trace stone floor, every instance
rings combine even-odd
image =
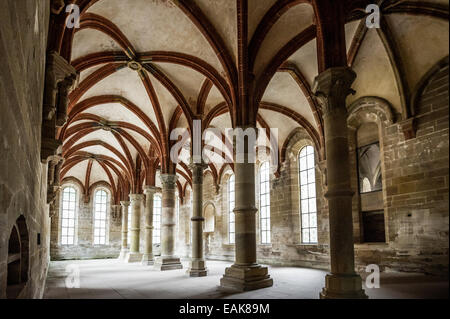
[[[209,276],[201,278],[191,278],[186,275],[188,261],[182,261],[186,269],[166,272],[158,272],[151,267],[147,267],[136,264],[126,264],[117,260],[90,260],[88,261],[72,261],[52,262],[49,270],[46,289],[44,298],[53,299],[203,299],[224,298],[247,299],[317,299],[324,284],[324,279],[326,272],[320,270],[286,267],[269,267],[270,274],[274,280],[274,286],[270,288],[249,292],[230,295],[219,291],[218,285],[225,269],[231,263],[216,261],[208,261]],[[366,291],[370,298],[396,299],[405,298],[448,298],[448,279],[432,277],[416,274],[406,274],[390,273],[381,275],[381,289],[367,289]],[[67,274],[75,273],[73,269],[79,269],[80,277],[80,288],[66,289]]]

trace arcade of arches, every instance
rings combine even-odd
[[[42,298],[50,264],[63,260],[112,259],[167,273],[181,271],[199,281],[208,276],[208,262],[214,260],[230,262],[215,285],[229,291],[252,291],[272,287],[277,281],[267,266],[300,267],[329,271],[315,295],[322,298],[367,298],[361,275],[367,265],[376,264],[382,272],[411,273],[448,277],[449,187],[448,0],[380,1],[380,28],[367,28],[365,7],[372,1],[358,0],[42,0],[3,0],[0,16],[0,298]],[[246,138],[244,148],[237,148],[225,133],[227,128],[259,129],[255,143]],[[66,6],[74,3],[80,10],[80,27],[68,28]],[[211,136],[196,144],[197,120],[201,121],[200,130]],[[256,164],[244,156],[258,148]],[[171,135],[178,129],[187,133],[178,139]],[[198,148],[203,154],[203,161],[192,155]]]

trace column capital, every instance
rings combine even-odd
[[[356,74],[350,67],[334,67],[336,68],[331,68],[323,72],[317,76],[314,82],[313,91],[316,96],[318,101],[322,108],[324,115],[328,115],[338,109],[345,108],[345,101],[348,95],[356,93],[351,87],[356,78]]]
[[[191,169],[192,173],[192,180],[193,184],[202,184],[203,182],[203,174],[205,169],[208,168],[208,165],[204,163],[192,163],[189,165],[189,169]]]
[[[160,178],[163,185],[163,187],[171,187],[175,186],[176,183],[178,179],[177,175],[171,174],[161,174]]]
[[[128,201],[121,201],[120,204],[122,207],[128,207],[130,204],[130,202]]]
[[[142,194],[131,194],[129,195],[130,199],[131,202],[136,201],[143,201],[144,199],[144,195]]]
[[[148,196],[153,195],[157,192],[158,188],[155,186],[144,186],[144,194]]]

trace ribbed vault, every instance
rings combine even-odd
[[[70,95],[67,123],[59,132],[65,160],[60,179],[77,181],[87,194],[94,184],[108,183],[116,203],[132,192],[141,192],[144,185],[156,185],[156,172],[175,173],[179,176],[178,188],[180,196],[191,181],[191,173],[188,168],[190,139],[180,153],[183,162],[175,166],[170,160],[170,150],[174,142],[168,140],[174,128],[193,129],[193,119],[201,119],[205,128],[212,127],[222,129],[252,123],[262,128],[279,128],[278,150],[280,161],[284,159],[283,147],[298,127],[303,127],[314,142],[322,160],[324,160],[324,136],[321,110],[312,92],[313,79],[335,60],[327,52],[326,15],[329,1],[303,0],[248,0],[247,8],[240,0],[176,0],[73,0],[81,9],[81,29],[66,29],[64,23],[66,17],[62,13],[53,23],[49,46],[68,60],[80,74],[80,84]],[[383,14],[381,29],[366,29],[364,8],[369,2],[346,0],[345,47],[334,50],[346,49],[348,64],[359,74],[354,86],[358,94],[349,98],[349,103],[365,96],[381,97],[390,103],[399,119],[407,119],[413,115],[410,101],[420,80],[432,65],[448,55],[446,32],[448,28],[448,1],[380,1]],[[231,151],[221,152],[224,136],[218,136],[208,147],[207,156],[212,159],[232,158]],[[246,102],[242,100],[240,74],[247,67],[252,94]],[[225,166],[211,163],[207,171],[218,184]],[[244,28],[238,24],[243,13],[248,15],[248,26]],[[246,54],[248,65],[239,59]],[[246,29],[246,37],[239,31]]]

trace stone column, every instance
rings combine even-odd
[[[128,253],[129,253],[128,240],[128,210],[130,203],[131,202],[126,201],[122,201],[120,202],[122,209],[122,245],[120,254],[119,259],[125,259]]]
[[[328,200],[329,208],[330,238],[330,251],[331,273],[326,276],[326,284],[320,296],[323,299],[346,298],[350,299],[359,298],[367,298],[362,287],[362,279],[354,270],[354,252],[352,210],[352,198],[354,193],[351,187],[348,138],[346,97],[354,92],[351,87],[357,75],[348,67],[330,68],[318,76],[315,81],[314,90],[323,109],[327,164],[327,179],[328,189],[325,196]]]
[[[144,198],[144,195],[140,194],[133,194],[130,195],[132,215],[131,216],[131,225],[130,229],[131,233],[130,244],[130,251],[127,255],[126,260],[127,263],[142,262],[142,255],[139,250],[140,238],[140,223],[141,209]]]
[[[273,282],[268,273],[268,269],[257,264],[256,243],[256,215],[257,209],[255,203],[255,156],[249,156],[254,150],[257,132],[255,128],[250,128],[255,133],[255,141],[250,143],[251,138],[245,139],[241,136],[236,136],[235,159],[235,207],[234,211],[235,217],[235,263],[230,267],[225,269],[225,273],[221,281],[221,288],[225,290],[246,291],[264,288],[272,286]]]
[[[192,203],[193,215],[191,219],[192,227],[192,257],[188,271],[189,275],[192,277],[202,277],[207,275],[207,269],[205,268],[205,264],[203,248],[203,224],[205,219],[202,215],[203,207],[203,172],[208,166],[204,164],[191,163],[190,168],[193,172],[192,176],[193,186],[193,198]]]
[[[142,261],[142,265],[153,265],[154,262],[153,249],[153,197],[156,192],[156,187],[152,186],[146,186],[144,189],[144,193],[146,197],[145,216],[145,230],[146,228],[145,237],[145,242],[144,253]]]
[[[183,268],[179,258],[175,256],[175,214],[176,216],[175,205],[176,198],[175,193],[177,177],[176,175],[165,174],[161,175],[162,187],[162,213],[161,236],[161,256],[155,260],[155,269],[163,271],[168,270],[181,269]]]

